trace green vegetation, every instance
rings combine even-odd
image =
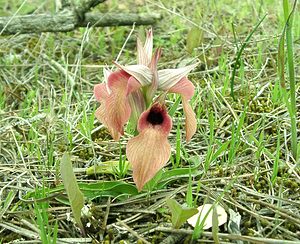
[[[169,138],[173,148],[170,162],[146,186],[139,194],[132,180],[132,172],[125,155],[125,144],[134,134],[133,125],[128,125],[120,142],[113,141],[107,130],[96,119],[94,114],[98,105],[93,95],[93,86],[103,81],[102,69],[120,56],[119,63],[123,64],[134,63],[136,34],[144,34],[145,26],[136,26],[126,45],[122,48],[133,27],[80,28],[73,32],[4,36],[0,36],[0,243],[24,240],[29,242],[38,238],[42,243],[101,243],[137,242],[162,243],[172,239],[172,243],[188,243],[193,238],[202,243],[218,242],[248,241],[252,243],[269,243],[276,238],[280,244],[285,239],[298,244],[300,240],[300,207],[299,203],[300,179],[299,143],[300,113],[299,81],[300,73],[300,4],[296,5],[292,16],[288,20],[294,1],[255,0],[251,1],[220,0],[216,1],[201,0],[193,1],[119,1],[113,0],[99,5],[94,11],[111,12],[160,12],[163,19],[153,26],[155,46],[163,49],[159,68],[186,66],[198,58],[200,64],[188,77],[196,86],[196,93],[191,102],[197,116],[198,126],[197,133],[189,143],[185,142],[183,108],[178,95],[167,94],[168,111],[173,117],[173,128]],[[176,209],[185,205],[188,211],[206,203],[219,204],[227,211],[229,222],[219,227],[203,231],[200,225],[194,229],[171,211],[166,202],[169,198],[176,200]],[[75,223],[70,204],[62,182],[60,164],[65,152],[69,153],[79,188],[84,196],[84,207],[81,220],[85,230],[86,237]],[[17,1],[0,0],[0,16],[11,16],[17,12],[21,14],[54,12],[54,1]],[[179,229],[174,232],[171,219]],[[231,87],[234,92],[234,100],[231,95]]]

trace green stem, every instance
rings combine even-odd
[[[297,0],[295,0],[293,8],[291,13],[289,13],[289,1],[287,0],[283,0],[284,18],[285,18],[286,26],[286,35],[287,51],[288,65],[288,69],[290,85],[290,105],[289,114],[290,112],[291,126],[291,147],[293,156],[296,161],[297,159],[297,124],[296,120],[297,116],[296,103],[296,91],[295,72],[293,56],[293,45],[292,32],[293,18],[293,14],[296,4]]]

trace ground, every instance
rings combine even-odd
[[[113,141],[107,130],[93,115],[99,105],[93,96],[93,86],[103,81],[103,67],[111,65],[120,55],[119,62],[123,64],[136,63],[136,35],[143,35],[148,26],[136,26],[131,34],[133,27],[82,28],[66,33],[48,33],[4,36],[0,36],[0,243],[14,242],[31,243],[39,239],[44,243],[137,243],[189,243],[192,237],[199,237],[197,243],[217,243],[217,235],[220,243],[286,243],[300,243],[300,178],[299,161],[293,159],[291,151],[291,132],[290,119],[277,72],[278,43],[284,26],[282,1],[245,1],[229,0],[211,1],[205,0],[189,1],[111,1],[98,6],[92,11],[113,12],[158,12],[163,17],[153,27],[155,47],[162,47],[163,53],[159,66],[176,68],[198,60],[201,64],[188,76],[197,89],[191,102],[197,115],[198,127],[196,134],[189,143],[185,143],[183,110],[177,95],[169,95],[166,102],[173,117],[173,129],[169,137],[172,148],[172,155],[168,164],[142,192],[138,193],[133,182],[131,169],[124,170],[126,141],[133,136],[130,124],[119,142]],[[218,235],[210,229],[194,231],[187,223],[182,225],[179,230],[173,230],[171,223],[171,213],[165,201],[171,197],[181,204],[197,207],[207,202],[222,205],[231,221],[219,227]],[[82,220],[85,227],[85,238],[74,222],[60,175],[61,158],[64,152],[70,152],[74,170],[81,189],[85,195],[86,213]],[[300,14],[299,3],[294,16],[293,35],[294,56],[296,75],[297,112],[299,117]],[[18,14],[39,13],[53,10],[53,1],[27,0]],[[237,54],[246,38],[266,13],[267,15],[243,50],[234,81],[234,100],[230,93],[230,82]],[[24,1],[0,1],[0,16],[12,16]],[[286,72],[286,87],[289,92],[289,76]],[[110,165],[116,165],[116,169],[112,171]],[[88,168],[98,164],[98,169]],[[107,162],[108,167],[100,166]]]

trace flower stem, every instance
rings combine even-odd
[[[289,11],[289,1],[287,0],[283,0],[284,17],[286,24],[286,32],[287,54],[288,68],[290,87],[290,102],[291,103],[286,106],[290,106],[289,113],[290,113],[291,125],[291,144],[292,154],[295,160],[297,160],[297,124],[296,120],[297,116],[296,103],[296,91],[295,72],[293,54],[293,45],[292,32],[293,18],[293,14],[296,4],[297,0],[295,0],[293,8],[291,14]]]

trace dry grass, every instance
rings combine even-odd
[[[102,68],[117,57],[132,27],[116,27],[92,29],[80,29],[71,33],[19,35],[0,38],[0,243],[19,241],[19,243],[51,242],[56,235],[58,243],[104,243],[124,241],[134,244],[138,238],[140,243],[189,243],[193,231],[187,224],[175,232],[171,227],[170,214],[165,203],[166,199],[174,198],[182,204],[192,198],[192,204],[197,207],[206,201],[213,202],[218,201],[234,219],[241,218],[239,227],[232,222],[220,227],[219,236],[221,243],[300,243],[300,177],[299,162],[294,161],[290,152],[290,125],[288,112],[281,96],[276,70],[276,59],[278,38],[283,25],[281,7],[272,1],[247,1],[241,2],[225,0],[219,1],[198,1],[188,4],[184,1],[158,2],[146,1],[138,6],[139,11],[160,11],[164,17],[154,28],[156,46],[163,46],[164,53],[160,65],[164,67],[183,66],[195,57],[202,61],[190,77],[198,89],[192,102],[198,117],[198,131],[188,145],[182,139],[180,147],[176,147],[176,125],[169,138],[173,147],[171,162],[164,171],[164,177],[158,179],[149,188],[138,195],[134,189],[130,170],[124,178],[117,174],[104,174],[87,175],[84,169],[105,161],[119,160],[120,152],[124,155],[126,142],[132,135],[129,127],[120,143],[112,141],[105,128],[94,119],[94,111],[98,105],[92,95],[93,86],[103,80]],[[61,156],[66,150],[71,152],[77,178],[84,190],[90,214],[84,217],[87,236],[84,238],[69,217],[70,210],[60,179],[59,167]],[[229,81],[237,48],[265,11],[268,16],[245,49],[235,81],[235,93],[238,101],[231,99]],[[203,38],[196,49],[190,54],[186,50],[186,42],[189,29],[196,26],[202,30]],[[299,58],[300,18],[298,10],[294,28],[296,78],[299,82]],[[122,53],[120,63],[134,62],[135,54],[135,34],[129,40]],[[99,10],[128,11],[131,5],[110,1]],[[198,243],[213,243],[212,233],[210,229],[198,239]],[[181,104],[174,114],[174,124],[183,123]],[[167,104],[172,107],[178,97],[170,96]],[[101,183],[110,181],[117,187],[106,188]],[[180,163],[175,171],[176,154],[180,153]],[[46,11],[48,4],[42,4],[37,11]],[[14,10],[2,8],[1,13],[11,14]],[[232,20],[235,26],[237,43],[232,32]],[[0,5],[8,7],[11,3],[1,0]],[[144,27],[137,27],[134,33],[143,32]],[[180,136],[184,139],[184,130],[180,131]],[[125,182],[122,189],[117,184]],[[39,4],[33,1],[31,7]],[[189,167],[193,169],[189,176]]]

